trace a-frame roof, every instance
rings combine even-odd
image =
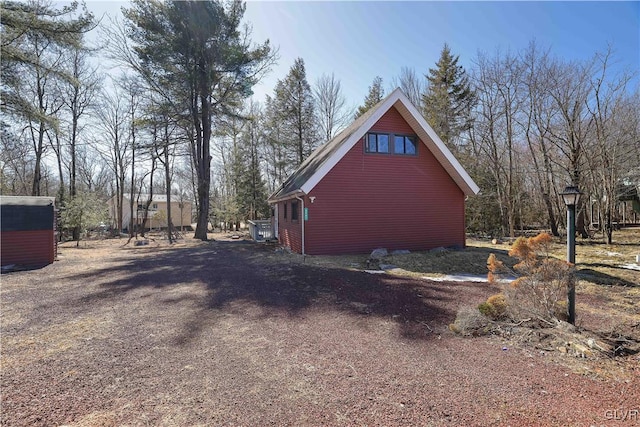
[[[269,201],[274,202],[302,194],[308,194],[325,176],[391,107],[395,107],[400,114],[460,188],[467,195],[473,195],[479,193],[479,188],[420,113],[398,87],[384,99],[374,106],[331,140],[317,148],[282,185],[279,189],[270,196]]]

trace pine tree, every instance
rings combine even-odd
[[[38,44],[43,45],[48,52],[77,48],[81,48],[83,34],[95,27],[93,15],[84,6],[78,11],[79,4],[75,2],[58,9],[43,1],[20,2],[16,1],[1,1],[0,5],[1,39],[0,47],[1,65],[1,94],[3,111],[25,117],[35,117],[49,123],[52,119],[46,116],[19,87],[19,82],[23,78],[25,69],[38,69],[43,74],[50,74],[70,81],[74,78],[63,70],[58,60],[44,62],[37,56]]]
[[[268,41],[256,47],[250,42],[248,29],[241,30],[246,5],[238,0],[224,2],[220,0],[152,2],[141,0],[133,0],[131,8],[123,9],[128,34],[134,43],[137,60],[131,61],[125,58],[145,79],[149,85],[167,99],[174,100],[176,114],[187,112],[190,119],[190,142],[197,182],[197,224],[194,237],[203,240],[207,240],[211,179],[211,145],[212,128],[217,119],[233,113],[242,100],[251,95],[251,88],[258,80],[264,70],[272,63],[273,54]]]
[[[238,197],[240,206],[245,219],[260,219],[269,217],[270,211],[267,201],[268,196],[266,184],[262,176],[260,148],[265,145],[266,136],[263,130],[263,114],[259,105],[252,103],[249,106],[249,120],[241,139],[244,164],[244,173],[240,181],[238,191]]]
[[[369,87],[369,91],[365,99],[364,104],[357,109],[355,116],[356,119],[365,113],[384,98],[384,90],[382,86],[383,79],[379,76],[376,76],[373,81],[372,85]]]
[[[303,58],[297,58],[284,80],[278,81],[275,91],[275,98],[282,122],[286,128],[290,148],[295,151],[297,164],[301,164],[304,160],[314,149],[318,140],[313,93],[307,80],[304,62]]]
[[[439,61],[436,64],[436,68],[430,68],[426,77],[428,81],[427,90],[423,95],[424,117],[441,139],[450,149],[454,149],[462,133],[470,128],[471,122],[471,109],[475,101],[475,96],[470,86],[469,80],[463,67],[458,64],[459,56],[453,56],[449,47],[445,42]]]

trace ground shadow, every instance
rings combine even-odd
[[[605,264],[595,263],[580,263],[581,268],[576,272],[576,276],[580,279],[599,285],[615,285],[629,287],[640,287],[640,282],[634,282],[612,275],[597,271],[591,268],[583,268],[583,266],[614,268],[619,268],[614,266]]]
[[[188,299],[198,307],[189,314],[188,329],[176,340],[184,345],[198,335],[208,314],[229,311],[235,303],[247,303],[259,307],[265,315],[284,315],[294,317],[311,308],[330,311],[341,311],[357,316],[375,316],[393,319],[399,326],[402,336],[413,339],[428,339],[434,336],[430,325],[451,323],[461,302],[459,294],[464,294],[466,304],[475,298],[478,302],[494,291],[490,286],[467,283],[440,283],[386,274],[374,274],[346,269],[315,266],[293,261],[290,254],[276,255],[273,248],[252,244],[213,242],[196,248],[180,248],[151,252],[146,256],[137,256],[126,260],[126,252],[121,253],[121,265],[74,276],[72,280],[92,282],[91,288],[71,305],[88,309],[95,305],[106,304],[142,289],[154,289],[152,299],[163,304],[178,304]],[[196,296],[181,292],[163,292],[186,284],[196,284],[206,290]]]

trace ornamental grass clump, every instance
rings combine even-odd
[[[550,248],[553,239],[548,233],[543,233],[531,238],[519,237],[514,243],[508,255],[517,258],[519,262],[514,266],[512,270],[508,268],[492,254],[488,257],[487,264],[489,270],[488,277],[489,282],[495,284],[502,275],[506,274],[518,276],[516,280],[503,286],[503,292],[490,298],[478,308],[481,312],[492,319],[499,319],[501,315],[518,322],[530,322],[539,324],[554,325],[560,320],[566,320],[566,307],[567,287],[573,279],[573,266],[567,262],[559,260],[550,256]]]

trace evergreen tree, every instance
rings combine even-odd
[[[8,112],[25,117],[34,117],[49,122],[50,118],[43,115],[38,107],[21,91],[18,83],[23,77],[24,69],[39,69],[41,74],[52,74],[70,81],[74,78],[62,69],[60,61],[43,62],[37,55],[38,45],[45,45],[49,52],[81,47],[83,34],[95,27],[93,15],[84,9],[77,15],[78,5],[76,1],[57,10],[44,1],[21,2],[17,1],[1,1],[0,6],[0,41],[2,104],[3,112]]]
[[[441,139],[450,149],[454,149],[459,137],[471,127],[471,109],[475,101],[475,97],[470,85],[468,77],[463,67],[458,64],[459,56],[453,56],[449,47],[445,42],[439,61],[436,64],[436,68],[430,68],[427,77],[427,90],[423,95],[424,117]]]
[[[241,148],[240,152],[242,160],[241,174],[238,185],[236,197],[243,219],[255,219],[268,218],[269,214],[269,208],[267,202],[268,196],[265,183],[263,179],[260,164],[259,147],[263,145],[265,136],[262,130],[261,123],[261,113],[257,105],[252,104],[249,111],[250,117],[241,138]]]
[[[297,58],[285,79],[277,82],[275,96],[282,122],[286,128],[286,132],[291,138],[287,138],[289,146],[296,153],[296,164],[301,164],[304,160],[314,149],[318,140],[314,109],[315,109],[313,93],[307,80],[304,62],[303,58]]]
[[[219,0],[195,1],[171,1],[167,2],[134,0],[131,8],[123,10],[127,23],[127,30],[134,43],[138,60],[124,59],[143,76],[148,83],[166,99],[174,103],[176,114],[186,114],[190,121],[188,129],[197,184],[197,202],[198,214],[195,238],[206,240],[209,216],[211,177],[211,143],[212,129],[216,118],[234,114],[243,99],[251,95],[251,88],[272,62],[273,56],[268,41],[259,47],[252,46],[248,33],[240,31],[246,4],[237,0],[226,2]]]
[[[365,98],[364,105],[360,106],[356,111],[355,118],[359,117],[365,113],[372,107],[374,106],[384,98],[384,90],[382,86],[383,79],[380,76],[376,76],[373,81],[372,85],[369,88],[369,92]]]

